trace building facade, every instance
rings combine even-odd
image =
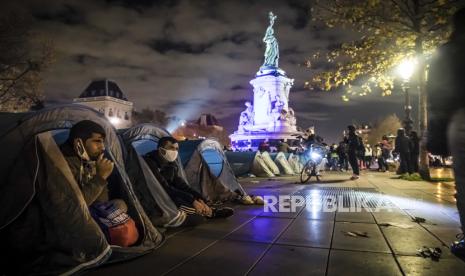
[[[133,103],[129,101],[125,95],[119,87],[114,81],[106,79],[101,79],[99,80],[95,80],[91,82],[78,98],[73,99],[73,103],[85,105],[94,109],[105,115],[112,124],[118,129],[131,127],[132,121]]]

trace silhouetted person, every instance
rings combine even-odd
[[[337,148],[337,152],[339,159],[339,167],[341,171],[343,170],[347,171],[348,169],[348,165],[347,148],[347,144],[343,141],[342,140],[339,144],[339,145]]]
[[[278,152],[288,153],[289,151],[289,145],[283,140],[285,139],[281,139],[277,146],[278,148]]]
[[[265,141],[264,141],[260,143],[258,147],[258,149],[261,153],[266,152],[264,151],[270,152],[270,148],[269,144]]]
[[[348,135],[345,139],[345,141],[347,145],[347,150],[348,160],[352,168],[353,174],[351,178],[353,180],[358,179],[360,174],[360,171],[357,158],[358,152],[362,145],[361,144],[361,140],[359,136],[355,133],[356,129],[353,125],[350,125],[347,127],[349,131]]]
[[[453,17],[454,30],[450,38],[449,42],[440,47],[437,52],[430,65],[430,69],[427,86],[429,116],[428,129],[428,137],[427,148],[432,154],[445,156],[452,153],[456,187],[456,201],[462,227],[462,231],[465,232],[465,89],[464,85],[465,59],[465,8],[461,8]],[[460,256],[465,256],[465,242],[463,236],[451,246],[451,251]]]
[[[411,173],[411,169],[410,164],[411,166],[410,156],[411,146],[409,138],[405,135],[405,131],[403,128],[399,128],[397,132],[397,136],[395,140],[395,148],[394,152],[398,153],[400,158],[400,166],[398,172],[399,174],[410,173]]]
[[[410,165],[412,173],[418,173],[419,171],[419,165],[420,141],[417,132],[413,131],[411,131],[410,138],[411,146],[410,157],[411,165]]]

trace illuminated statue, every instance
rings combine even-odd
[[[239,121],[239,127],[238,131],[241,133],[245,132],[246,131],[250,131],[250,127],[254,126],[253,125],[253,116],[254,116],[253,112],[253,108],[252,104],[248,101],[244,105],[248,108],[242,112],[241,113]]]
[[[275,97],[275,101],[272,102],[272,112],[275,112],[280,113],[283,108],[285,105],[285,104],[281,99],[279,95],[276,95]]]
[[[239,125],[237,131],[230,135],[231,140],[233,147],[242,149],[249,148],[255,148],[264,138],[275,140],[286,139],[291,141],[296,139],[297,136],[303,136],[303,132],[297,129],[295,112],[289,105],[289,93],[294,81],[286,75],[286,72],[278,67],[279,53],[278,43],[274,33],[273,27],[277,17],[271,12],[269,12],[269,25],[266,30],[263,40],[266,45],[263,64],[259,69],[250,83],[253,87],[253,101],[246,103],[247,109],[240,113]]]
[[[278,68],[279,53],[278,42],[274,35],[273,25],[275,20],[278,17],[271,12],[269,12],[270,25],[269,25],[267,29],[264,37],[262,41],[266,43],[266,48],[264,56],[264,62],[262,66],[263,67],[273,67]]]

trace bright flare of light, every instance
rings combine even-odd
[[[322,157],[321,156],[319,153],[313,152],[312,151],[311,156],[312,160],[317,160]]]
[[[109,119],[110,123],[114,125],[115,126],[117,126],[121,121],[122,120],[116,117],[110,117]]]
[[[405,80],[409,80],[413,73],[415,69],[415,67],[417,63],[416,59],[412,58],[406,58],[408,59],[404,59],[399,65],[397,69],[398,74]]]

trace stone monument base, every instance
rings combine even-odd
[[[230,135],[231,142],[233,149],[242,150],[250,150],[256,151],[261,142],[266,141],[272,147],[277,145],[280,140],[284,140],[291,146],[293,146],[294,142],[299,141],[298,136],[304,136],[304,133],[299,131],[287,132],[275,132],[257,131],[253,131],[240,133],[236,132]]]

